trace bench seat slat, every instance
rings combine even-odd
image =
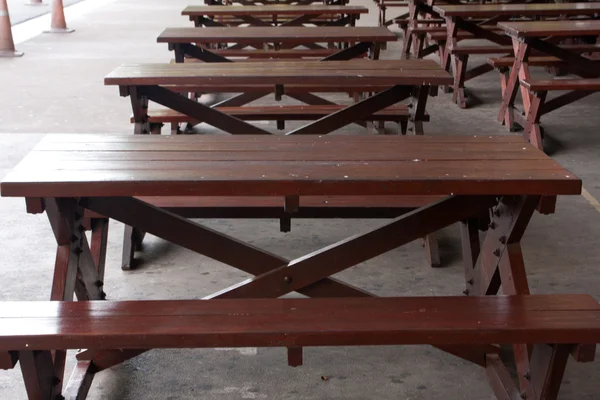
[[[330,105],[316,106],[288,106],[263,106],[241,107],[221,107],[216,109],[222,112],[246,120],[258,121],[263,120],[309,120],[318,119],[337,111],[342,110],[345,106]],[[148,121],[152,123],[193,123],[198,121],[184,114],[171,110],[165,109],[149,111]],[[376,120],[392,121],[406,120],[409,115],[409,110],[408,106],[393,106],[387,108],[372,115],[369,119]],[[132,116],[130,122],[135,122]],[[428,114],[424,120],[428,120]]]
[[[537,295],[532,296],[432,297],[407,298],[273,299],[101,302],[4,302],[0,316],[0,350],[39,350],[85,348],[106,349],[212,347],[251,347],[412,344],[434,344],[597,343],[600,336],[600,307],[589,295]]]
[[[600,79],[585,79],[559,79],[537,80],[522,80],[521,84],[531,91],[567,90],[590,91],[600,91]]]

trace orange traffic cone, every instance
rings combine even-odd
[[[70,33],[74,31],[73,29],[67,28],[65,20],[64,9],[62,0],[53,0],[52,4],[51,25],[51,29],[44,32],[48,33]]]
[[[24,54],[21,52],[17,52],[15,49],[12,33],[10,19],[8,11],[7,0],[0,0],[0,57],[18,57]]]

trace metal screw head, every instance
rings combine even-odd
[[[97,280],[95,283],[96,286],[100,288],[101,287],[103,286],[103,281],[101,280]]]
[[[462,292],[463,294],[468,296],[469,295],[469,291],[470,290],[466,289]]]
[[[470,285],[473,285],[474,284],[474,280],[472,279],[470,279],[466,282]]]
[[[525,400],[526,398],[527,397],[526,392],[521,392],[520,395],[521,398]]]
[[[293,283],[292,282],[292,278],[289,276],[285,276],[283,279],[284,283],[289,284]]]
[[[506,244],[507,243],[507,239],[506,236],[502,236],[499,238],[499,242],[502,244]]]
[[[530,380],[531,379],[531,375],[529,371],[524,374],[524,378],[527,380]]]
[[[494,250],[493,254],[497,257],[499,257],[501,253],[500,249],[495,249],[497,250]]]

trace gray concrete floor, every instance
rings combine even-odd
[[[287,368],[283,349],[218,349],[183,351],[152,351],[96,377],[89,399],[412,399],[493,399],[482,370],[429,347],[406,346],[377,348],[328,348],[306,349],[304,367]],[[77,32],[67,35],[42,35],[18,46],[26,55],[19,59],[0,59],[0,178],[47,133],[131,133],[129,100],[119,97],[116,88],[103,86],[103,76],[123,62],[167,62],[171,57],[165,46],[154,43],[157,35],[165,26],[190,26],[178,13],[191,0],[124,0],[111,2],[87,17],[67,22]],[[549,216],[535,215],[522,243],[533,293],[590,293],[600,300],[600,254],[597,243],[600,215],[583,197],[560,198],[557,213]],[[109,299],[167,299],[198,298],[242,280],[247,275],[151,236],[146,240],[139,270],[126,272],[119,269],[123,225],[111,222],[106,283]],[[0,300],[46,300],[48,296],[55,249],[54,240],[44,215],[27,215],[23,200],[1,198],[0,209]],[[441,245],[445,268],[428,269],[420,245],[415,242],[339,274],[340,278],[380,295],[460,295],[463,284],[458,227],[452,226],[442,232]],[[588,192],[600,199],[598,112],[600,98],[596,95],[553,113],[543,119],[552,156],[583,179]],[[292,233],[279,233],[277,221],[254,221],[210,220],[205,224],[287,257],[299,256],[376,225],[378,221],[294,221]],[[509,134],[494,120],[500,102],[498,77],[491,73],[468,83],[473,108],[461,111],[443,94],[430,100],[431,123],[426,125],[427,135],[474,134]],[[600,399],[600,362],[584,364],[569,363],[560,399]],[[18,369],[0,372],[0,399],[24,399],[25,395]],[[371,0],[357,0],[352,3],[369,5],[372,14],[359,20],[362,25],[375,25],[377,12]],[[399,42],[383,53],[383,58],[398,58]]]
[[[8,0],[7,3],[12,25],[13,26],[39,16],[50,13],[52,9],[52,0],[43,0],[41,4],[30,4],[30,0]],[[63,6],[66,7],[79,2],[83,0],[63,0]]]

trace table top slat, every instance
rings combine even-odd
[[[78,135],[74,143],[68,138],[74,135],[48,135],[1,183],[2,196],[46,197],[127,196],[178,196],[189,195],[222,196],[351,195],[443,195],[459,194],[490,195],[526,194],[537,195],[579,194],[582,181],[521,138],[485,137],[462,136],[449,139],[430,137],[387,137],[325,136],[295,137],[291,136],[256,138],[225,136],[219,138],[167,136],[140,136]]]
[[[363,14],[368,13],[368,8],[361,6],[318,5],[259,5],[251,7],[245,6],[188,6],[182,11],[182,15],[187,16],[204,16],[208,15],[212,16],[223,15],[237,16],[242,15],[256,16],[265,15],[311,15],[315,14],[326,15],[344,14],[351,15]]]
[[[569,37],[591,35],[600,35],[600,20],[595,20],[577,21],[569,20],[567,21],[535,21],[513,22],[503,22],[498,24],[509,36],[516,37],[535,37],[558,36]]]
[[[432,60],[398,60],[392,61],[351,60],[347,61],[300,61],[296,62],[276,61],[268,61],[268,68],[261,62],[249,63],[242,62],[230,63],[211,63],[201,64],[195,63],[163,64],[123,64],[105,77],[105,85],[184,85],[205,84],[209,85],[222,84],[330,84],[334,82],[346,85],[360,85],[379,84],[383,85],[422,84],[439,85],[452,84],[453,77]]]
[[[251,27],[213,27],[209,29],[203,28],[167,28],[157,37],[157,42],[162,43],[217,43],[232,42],[244,44],[271,42],[283,42],[291,44],[322,42],[330,43],[337,42],[389,42],[398,40],[397,36],[386,27],[304,27],[300,29],[296,27],[279,26],[259,27],[249,26]]]
[[[592,15],[600,12],[600,2],[584,3],[558,3],[524,4],[520,3],[504,4],[487,4],[435,5],[434,9],[440,16],[447,17],[481,17],[504,16],[539,16],[574,15]]]

